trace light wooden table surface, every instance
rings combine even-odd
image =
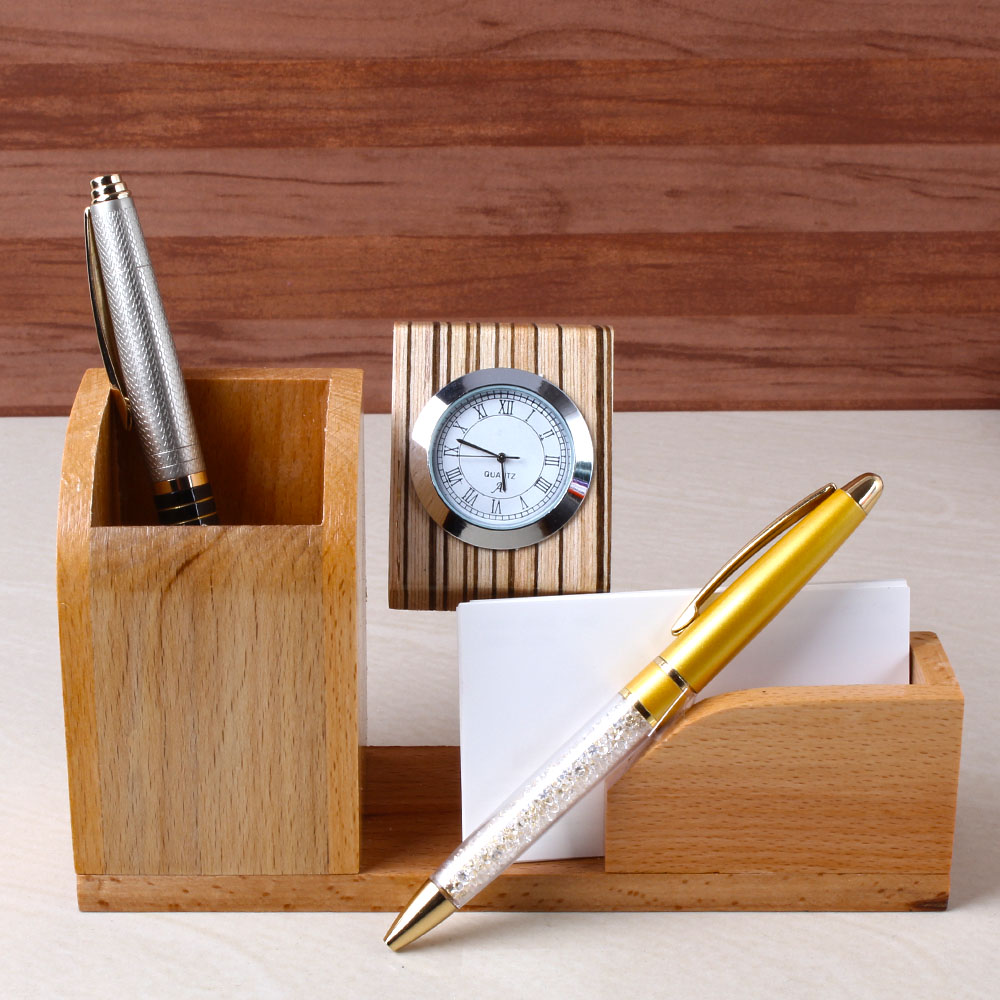
[[[938,631],[966,694],[965,733],[950,910],[944,913],[860,913],[464,914],[442,927],[429,945],[395,956],[381,944],[386,914],[80,914],[76,908],[68,814],[54,586],[56,502],[64,418],[8,418],[0,427],[0,740],[0,997],[364,996],[393,997],[663,996],[950,998],[995,996],[1000,934],[1000,782],[1000,644],[997,609],[1000,556],[1000,412],[996,411],[616,414],[612,583],[617,590],[700,585],[735,548],[780,510],[821,484],[871,470],[883,474],[887,490],[872,518],[826,568],[820,579],[908,578],[912,588],[913,627]],[[366,417],[369,625],[369,743],[457,743],[457,684],[453,618],[445,613],[389,612],[386,599],[389,417]]]

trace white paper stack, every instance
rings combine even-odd
[[[696,594],[692,589],[479,601],[458,606],[463,837],[468,834],[659,652],[670,643],[673,618]],[[810,584],[711,683],[701,697],[745,688],[837,684],[906,684],[909,676],[909,589],[904,581]],[[531,847],[522,861],[603,855],[604,793],[598,786]]]

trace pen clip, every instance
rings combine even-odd
[[[120,374],[120,361],[115,340],[112,320],[105,293],[99,254],[94,233],[90,207],[85,209],[85,236],[87,267],[92,305],[99,344],[107,374],[111,384],[112,396],[127,431],[131,426],[131,405]]]
[[[831,482],[812,493],[779,516],[752,539],[723,566],[680,613],[675,620],[671,629],[672,635],[677,635],[692,624],[723,583],[759,552],[815,508],[838,488]]]

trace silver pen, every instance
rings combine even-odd
[[[126,429],[135,426],[153,485],[154,501],[162,525],[210,525],[219,521],[180,367],[131,193],[119,174],[109,174],[91,180],[91,204],[85,211],[86,252],[91,295],[99,342],[115,400]]]

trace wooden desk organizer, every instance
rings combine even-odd
[[[64,453],[58,527],[58,592],[73,836],[82,907],[90,879],[136,878],[155,888],[175,886],[176,878],[358,871],[360,863],[360,779],[364,681],[364,587],[360,371],[231,369],[188,373],[188,389],[223,527],[164,527],[157,524],[149,482],[134,434],[122,432],[103,370],[87,371],[71,411]]]
[[[758,689],[711,697],[695,706],[670,739],[656,746],[608,792],[607,857],[516,864],[468,907],[494,910],[939,910],[947,906],[964,698],[936,635],[913,633],[910,685]],[[357,875],[305,874],[152,876],[131,874],[83,874],[77,879],[80,908],[93,910],[397,910],[456,845],[460,835],[459,759],[455,747],[368,747],[361,866]]]

